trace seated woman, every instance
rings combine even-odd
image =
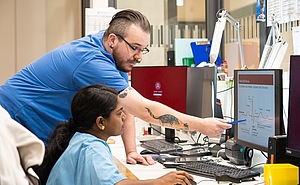
[[[63,122],[58,125],[54,131],[49,141],[43,163],[36,171],[40,177],[42,184],[53,185],[62,185],[105,184],[109,185],[113,184],[120,185],[128,184],[132,185],[136,184],[143,185],[149,184],[158,185],[165,185],[183,184],[191,185],[188,179],[193,179],[193,177],[187,173],[182,171],[176,171],[168,173],[158,179],[142,180],[132,180],[128,179],[119,172],[114,162],[110,148],[106,141],[111,136],[116,136],[122,134],[124,126],[124,122],[125,116],[124,111],[118,96],[118,92],[113,89],[99,85],[92,85],[79,90],[72,100],[71,107],[72,117],[67,122]]]

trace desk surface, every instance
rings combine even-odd
[[[117,166],[119,171],[129,179],[136,180],[138,180],[138,178],[127,168],[115,157],[114,156],[114,161]]]
[[[115,162],[117,165],[120,172],[124,174],[127,178],[134,179],[138,179],[142,180],[149,179],[155,179],[167,173],[172,171],[176,171],[176,169],[174,168],[166,168],[161,164],[157,162],[155,165],[149,166],[144,166],[139,164],[135,165],[129,164],[126,163],[126,158],[124,146],[121,137],[114,137],[113,139],[117,142],[114,144],[110,144],[111,149],[114,156]],[[192,175],[195,179],[196,182],[200,185],[218,185],[218,182],[213,179],[205,177],[193,175],[192,173]],[[264,181],[263,177],[257,177],[256,176],[255,181],[244,182],[239,184],[240,185],[262,185],[264,184],[263,179]],[[143,148],[139,146],[139,142],[137,140],[137,149],[139,153]],[[227,182],[222,183],[222,184],[226,185],[230,185],[233,183]]]

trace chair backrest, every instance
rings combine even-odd
[[[42,141],[20,124],[11,118],[7,111],[0,106],[0,185],[21,184],[30,184],[39,185],[39,178],[32,169],[33,166],[39,165],[42,163],[45,151],[45,147]]]

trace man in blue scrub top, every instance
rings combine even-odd
[[[129,86],[127,73],[131,71],[135,64],[141,62],[143,54],[149,52],[148,46],[150,41],[150,24],[147,18],[139,12],[134,10],[123,10],[114,15],[107,29],[71,42],[61,46],[47,53],[8,79],[0,88],[0,103],[10,114],[12,118],[23,125],[46,143],[49,135],[60,121],[64,121],[71,117],[69,105],[76,92],[83,87],[94,84],[101,84],[114,88],[119,92],[126,115],[126,127],[122,136],[127,156],[127,162],[134,164],[141,162],[146,165],[154,163],[148,160],[136,152],[134,116],[152,124],[161,125],[163,120],[154,119],[150,112],[156,116],[160,116],[168,114],[173,116],[165,116],[169,119],[164,119],[164,127],[186,130],[195,130],[208,136],[219,137],[225,129],[232,128],[225,119],[207,118],[203,119],[178,112],[160,103],[146,99],[142,96],[133,88]]]

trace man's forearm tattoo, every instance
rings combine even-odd
[[[130,91],[134,88],[131,87],[129,87],[123,90],[123,91],[119,93],[119,97],[121,98],[125,98],[126,97],[129,92],[130,94]]]
[[[152,111],[149,108],[145,107],[148,112],[149,112],[150,116],[154,118],[155,119],[159,120],[159,121],[161,125],[161,126],[170,127],[176,129],[181,129],[188,130],[189,128],[187,123],[184,123],[174,116],[169,114],[165,114],[160,116],[157,116],[153,115]]]

